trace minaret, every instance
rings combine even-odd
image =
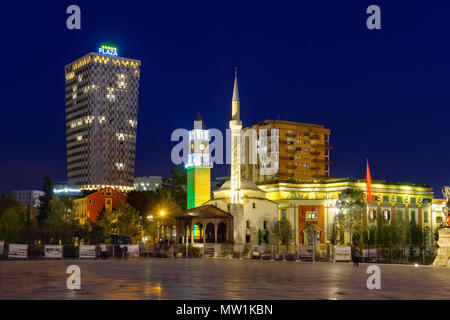
[[[232,118],[230,122],[231,136],[231,170],[230,193],[230,213],[233,217],[233,239],[234,243],[241,244],[245,243],[245,232],[244,215],[243,196],[241,188],[241,135],[242,123],[240,120],[240,105],[238,89],[237,74],[237,68],[235,71],[235,77],[232,101]]]
[[[240,106],[237,77],[237,69],[236,67],[232,102],[232,120],[230,121],[231,137],[231,185],[230,192],[231,204],[242,204],[241,179],[241,158],[240,160],[241,153],[240,151],[242,122],[240,120]]]

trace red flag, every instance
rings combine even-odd
[[[372,180],[370,172],[369,164],[367,159],[366,175],[366,179],[367,195],[367,201],[372,201],[372,192],[371,188]]]

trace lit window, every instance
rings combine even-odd
[[[78,135],[80,136],[77,136],[77,141],[81,141],[82,139],[82,135]]]
[[[117,74],[118,79],[116,83],[117,83],[118,88],[123,89],[125,89],[127,85],[126,81],[124,80],[126,80],[126,76],[123,74]]]
[[[124,168],[124,164],[122,163],[117,163],[115,164],[116,166],[119,170],[123,170]]]
[[[111,102],[115,102],[114,88],[108,87],[107,89],[106,87],[107,91],[106,98]]]
[[[316,211],[307,211],[306,214],[306,219],[309,220],[318,220],[318,212]]]

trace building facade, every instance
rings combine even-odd
[[[200,114],[200,112],[194,122],[194,129],[189,132],[189,147],[188,160],[185,166],[187,173],[187,209],[189,209],[200,206],[211,198],[211,173],[212,164],[210,160],[209,143],[209,132],[207,129]]]
[[[74,218],[79,221],[80,224],[85,224],[88,218],[92,223],[95,223],[103,210],[110,211],[118,207],[126,201],[127,197],[125,194],[121,193],[118,189],[108,188],[102,188],[97,191],[83,198],[72,200]]]
[[[141,63],[137,60],[110,55],[94,53],[90,53],[65,66],[67,165],[69,183],[84,190],[94,190],[105,187],[113,187],[123,191],[129,191],[133,189],[135,158],[140,67]]]
[[[285,217],[289,219],[295,231],[294,243],[305,245],[315,243],[319,246],[330,242],[330,236],[334,230],[330,230],[339,211],[337,204],[340,195],[346,188],[354,188],[366,192],[366,185],[365,180],[349,179],[332,179],[321,182],[289,183],[282,183],[259,185],[260,189],[266,191],[267,198],[277,202],[279,207],[278,218]],[[425,185],[410,183],[400,183],[381,181],[373,181],[372,186],[373,201],[369,202],[367,209],[363,216],[363,220],[367,227],[369,239],[376,237],[377,225],[382,218],[382,223],[390,223],[399,216],[410,222],[414,220],[423,231],[425,236],[424,243],[429,244],[434,242],[433,233],[445,219],[442,208],[444,200],[433,199],[433,189]],[[305,232],[305,225],[309,222],[314,225],[319,233],[319,242],[309,239]],[[336,234],[338,243],[345,244],[350,243],[350,238],[348,234]]]
[[[162,177],[160,176],[148,176],[144,177],[138,177],[134,178],[134,190],[137,191],[154,191],[161,186],[162,182]]]
[[[256,138],[260,148],[267,148],[267,153],[275,152],[279,152],[278,172],[272,173],[263,170],[268,165],[261,162],[260,157],[257,157],[257,164],[251,164],[250,156],[249,143],[246,139],[246,158],[243,167],[243,176],[246,178],[258,183],[265,181],[270,181],[276,179],[280,181],[285,180],[303,180],[316,179],[321,180],[331,178],[330,167],[332,163],[330,159],[330,150],[334,148],[330,144],[330,137],[331,131],[320,125],[278,120],[266,120],[245,128],[244,132],[250,129],[254,129],[256,133]],[[271,136],[271,129],[278,129],[279,141],[279,145],[277,150],[271,150],[271,145],[263,146],[260,135],[260,129],[267,129],[267,138]]]
[[[13,197],[15,197],[22,205],[26,206],[35,207],[39,207],[40,205],[40,196],[44,196],[45,192],[38,190],[13,190],[11,193]]]

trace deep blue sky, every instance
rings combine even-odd
[[[366,156],[370,160],[373,179],[382,179],[429,183],[435,188],[436,196],[441,197],[440,186],[450,183],[449,111],[450,105],[450,44],[448,17],[450,6],[448,2],[380,1],[206,1],[130,1],[60,1],[6,2],[2,4],[0,24],[2,39],[0,84],[2,113],[0,131],[2,150],[0,161],[0,192],[21,188],[41,188],[41,177],[49,175],[60,181],[66,177],[64,66],[84,54],[96,50],[101,42],[117,44],[121,56],[140,59],[142,63],[139,101],[136,175],[168,175],[170,171],[171,132],[176,128],[190,128],[197,113],[201,112],[207,126],[225,130],[230,117],[234,67],[238,66],[241,104],[241,118],[246,126],[269,118],[322,124],[332,131],[331,141],[335,148],[332,152],[334,177],[364,177]],[[69,31],[66,27],[66,7],[78,3],[82,12],[82,31]],[[382,30],[369,31],[366,27],[366,7],[371,4],[379,4],[382,15]],[[213,176],[227,175],[227,168],[223,165],[213,169]]]

